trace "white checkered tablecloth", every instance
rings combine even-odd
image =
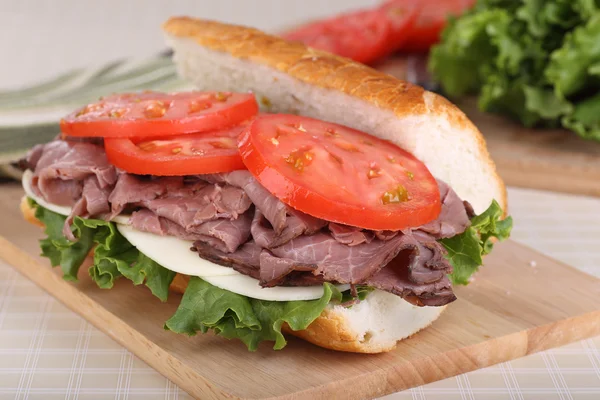
[[[192,15],[251,25],[271,31],[315,17],[329,15],[348,8],[376,3],[380,0],[305,0],[301,1],[263,0],[127,0],[106,0],[94,2],[75,0],[0,0],[0,53],[4,56],[0,78],[0,89],[16,88],[52,77],[74,67],[101,65],[110,60],[153,55],[165,48],[159,26],[169,15]],[[0,261],[0,400],[9,399],[185,399],[189,396],[127,351]],[[392,395],[388,399],[450,400],[455,399],[581,399],[600,400],[600,338],[596,338]],[[600,277],[600,200],[518,189],[510,189],[511,210],[516,222],[513,238],[549,255]]]
[[[0,262],[0,399],[38,399],[42,400],[65,399],[187,399],[189,396],[150,367],[23,277],[10,267]],[[579,399],[600,400],[600,337],[527,357],[391,395],[385,399],[451,400],[456,399],[482,400],[509,399]],[[596,199],[529,190],[510,188],[509,193],[511,212],[516,222],[512,238],[553,257],[596,276],[600,275],[600,199]]]

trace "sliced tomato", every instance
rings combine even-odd
[[[425,165],[409,153],[391,143],[347,127],[310,118],[292,115],[275,114],[258,116],[240,136],[239,147],[242,158],[249,171],[274,195],[293,208],[313,216],[331,221],[373,230],[397,230],[419,226],[437,218],[441,209],[439,188],[436,181]]]
[[[70,136],[101,137],[149,137],[177,135],[199,132],[208,132],[233,126],[254,116],[258,111],[258,105],[253,95],[248,93],[212,92],[184,92],[176,93],[142,92],[121,94],[101,98],[98,102],[89,104],[77,110],[61,120],[60,126],[63,133]]]
[[[226,172],[242,169],[245,169],[237,147],[237,140],[240,133],[248,124],[243,124],[224,130],[159,138],[106,138],[104,142],[107,156],[110,163],[130,173],[164,176],[177,176]]]
[[[416,8],[410,5],[386,9],[362,10],[341,15],[330,19],[314,21],[282,36],[289,40],[300,41],[312,47],[365,63],[371,63],[391,53],[401,46],[405,34],[410,28],[416,16]]]
[[[406,33],[407,37],[401,50],[406,51],[425,52],[429,50],[431,46],[439,42],[441,33],[445,26],[449,17],[454,16],[458,16],[474,6],[476,0],[421,0],[417,1],[405,0],[389,0],[381,8],[385,10],[393,10],[398,7],[406,7],[406,3],[413,3],[419,7],[419,11],[415,22],[409,32]]]

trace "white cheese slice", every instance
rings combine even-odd
[[[129,226],[118,225],[119,232],[141,252],[165,268],[188,276],[198,276],[215,286],[236,293],[257,299],[275,301],[308,300],[320,298],[323,294],[323,286],[293,287],[282,287],[264,288],[260,286],[258,280],[242,274],[228,267],[224,267],[200,258],[197,253],[190,251],[193,242],[170,236],[162,236],[137,230]],[[350,285],[339,285],[338,288],[343,291],[348,289]]]
[[[260,286],[258,280],[245,275],[240,274],[235,276],[221,276],[201,277],[207,282],[222,289],[227,290],[249,297],[262,300],[277,301],[313,300],[322,297],[324,291],[323,286],[289,287],[281,287],[264,288]],[[349,289],[351,285],[336,285],[341,292]]]
[[[198,276],[217,287],[252,298],[271,301],[311,300],[320,298],[323,294],[323,286],[261,288],[257,280],[237,272],[231,268],[222,266],[200,258],[197,253],[190,251],[193,242],[169,236],[162,236],[137,230],[129,226],[129,216],[117,216],[113,221],[122,235],[141,252],[165,268],[188,276]],[[71,207],[60,206],[48,202],[34,194],[31,184],[32,172],[28,169],[23,175],[22,183],[26,194],[44,208],[62,215],[70,215]],[[349,290],[349,285],[337,285],[340,291]]]
[[[166,268],[185,275],[205,277],[232,275],[242,275],[231,268],[222,266],[200,258],[198,254],[190,250],[194,242],[184,240],[171,236],[163,236],[151,233],[140,231],[126,225],[117,225],[119,232],[133,245],[141,252],[157,263]]]

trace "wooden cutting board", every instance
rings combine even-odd
[[[562,129],[529,129],[505,117],[482,112],[478,110],[475,99],[469,99],[458,104],[485,136],[489,150],[497,166],[499,173],[507,185],[578,194],[600,196],[600,142],[584,140],[572,132]],[[426,71],[426,58],[415,56],[397,56],[389,59],[378,65],[377,69],[405,80],[415,80],[426,83],[430,78]]]
[[[600,142],[585,141],[574,133],[561,129],[528,129],[504,117],[481,112],[477,108],[474,100],[458,104],[485,136],[489,150],[497,166],[499,173],[507,185],[595,196],[600,196]]]
[[[82,273],[78,285],[64,282],[44,259],[39,258],[37,239],[42,236],[40,229],[22,221],[17,206],[22,193],[18,186],[2,185],[0,191],[0,256],[23,274],[192,395],[202,399],[220,398],[291,399],[371,398],[445,378],[600,334],[600,280],[567,266],[511,241],[499,245],[471,285],[456,290],[459,299],[429,328],[400,343],[397,349],[389,353],[376,355],[347,354],[325,350],[290,337],[288,348],[275,352],[266,344],[254,353],[249,353],[241,343],[207,335],[190,338],[162,330],[162,324],[175,311],[179,298],[173,295],[167,304],[162,304],[144,287],[133,288],[130,282],[122,280],[111,290],[100,290]],[[538,263],[535,269],[529,265],[531,261]]]

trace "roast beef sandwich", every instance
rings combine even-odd
[[[392,350],[397,342],[430,325],[456,298],[453,287],[468,283],[497,239],[508,238],[512,222],[505,217],[506,194],[479,130],[458,109],[442,97],[349,60],[280,39],[249,28],[187,18],[172,18],[163,26],[181,75],[194,83],[199,91],[169,94],[152,92],[113,94],[76,110],[61,121],[61,134],[52,142],[34,147],[23,162],[25,193],[22,210],[27,220],[44,226],[47,237],[41,241],[42,252],[67,280],[81,279],[91,253],[90,277],[103,289],[132,281],[165,302],[168,296],[180,296],[180,306],[163,327],[176,333],[192,335],[209,331],[228,339],[239,339],[254,351],[262,341],[273,342],[274,349],[284,348],[289,333],[326,348],[343,351],[373,353]]]

